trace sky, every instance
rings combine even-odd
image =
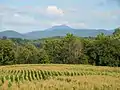
[[[0,31],[10,30],[14,30],[21,33],[25,33],[27,32],[44,30],[53,26],[60,25],[66,25],[76,29],[106,29],[108,30],[120,27],[120,0],[0,0]]]

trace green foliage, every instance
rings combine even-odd
[[[38,57],[37,54],[38,56],[38,51],[36,47],[34,45],[30,44],[26,44],[22,46],[17,46],[16,49],[16,53],[17,51],[16,56],[16,63],[23,64],[33,64],[31,63],[35,64],[36,63],[37,65],[38,61]]]
[[[106,36],[103,35],[99,35],[95,38],[97,39],[92,42],[87,42],[90,44],[87,44],[85,50],[85,54],[89,56],[89,63],[97,65],[106,66],[119,66],[120,62],[120,41],[118,40],[112,39]]]
[[[12,41],[8,40],[0,40],[0,65],[5,65],[12,64],[15,58],[14,45],[14,43]]]
[[[120,30],[118,27],[113,34],[114,35],[108,36],[106,36],[102,33],[98,35],[97,36],[97,37],[82,38],[74,36],[74,35],[69,33],[64,37],[48,38],[36,40],[15,39],[1,39],[0,42],[0,65],[15,64],[43,64],[47,63],[47,64],[51,63],[64,64],[90,64],[100,66],[120,66]]]
[[[113,35],[117,35],[120,34],[120,28],[116,28],[114,33],[113,34]]]
[[[45,63],[49,64],[50,62],[49,57],[44,49],[40,49],[38,55],[38,63],[43,64],[47,64]]]
[[[52,63],[57,63],[70,64],[74,64],[79,62],[79,57],[81,56],[82,50],[82,44],[80,40],[81,39],[79,39],[71,34],[67,34],[67,36],[59,40],[50,40],[45,42],[44,47],[44,48],[49,56],[49,59],[50,57]]]

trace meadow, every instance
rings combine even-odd
[[[106,67],[87,65],[69,65],[63,64],[59,65],[55,64],[40,64],[42,65],[36,64],[38,65],[30,64],[26,64],[21,65],[14,65],[0,66],[0,90],[120,90],[120,68],[118,67]]]

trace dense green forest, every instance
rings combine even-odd
[[[119,66],[120,68],[120,30],[118,27],[113,34],[114,35],[108,36],[106,36],[102,33],[98,35],[95,37],[81,38],[83,37],[77,37],[72,34],[68,34],[64,37],[57,37],[47,38],[36,40],[17,39],[13,38],[11,39],[7,39],[7,37],[4,37],[0,39],[0,65],[4,65],[21,64],[42,64],[46,63],[51,64],[49,63],[60,64],[90,64],[98,66]]]

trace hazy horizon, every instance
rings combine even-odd
[[[53,26],[66,24],[65,25],[72,27],[70,28],[79,29],[104,29],[111,30],[116,28],[120,26],[120,0],[77,0],[65,0],[64,2],[61,0],[43,0],[45,1],[39,0],[0,0],[0,32],[2,31],[9,30],[13,30],[21,33],[25,33],[27,32],[44,30],[52,27]]]

